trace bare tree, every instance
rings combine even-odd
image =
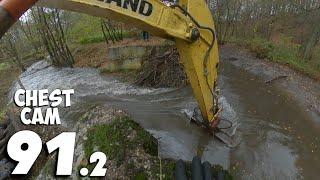
[[[123,40],[123,24],[121,23],[112,22],[112,21],[104,19],[101,19],[101,29],[105,39],[106,43],[108,44],[110,39],[114,44],[116,41],[120,41]]]
[[[24,20],[26,21],[18,21],[16,25],[18,26],[20,30],[21,30],[28,41],[32,46],[35,52],[38,53],[39,53],[40,50],[39,49],[40,45],[37,45],[37,43],[40,43],[36,40],[35,35],[37,33],[34,33],[30,24],[29,20]],[[26,15],[22,16],[26,19],[28,18]]]
[[[249,38],[258,36],[269,39],[276,28],[282,29],[278,27],[282,25],[292,26],[296,25],[295,22],[299,20],[296,16],[310,15],[309,13],[313,11],[320,11],[320,0],[303,0],[305,1],[297,0],[209,0],[208,4],[215,18],[218,34],[220,41],[226,41],[229,37],[236,36],[240,36]],[[303,24],[320,24],[319,23],[305,17]],[[291,21],[285,21],[291,19]]]
[[[66,39],[64,32],[62,16],[62,11],[55,9],[46,9],[39,7],[31,11],[32,16],[37,26],[37,30],[41,37],[44,45],[46,49],[49,54],[53,64],[57,66],[64,66],[73,67],[74,61],[73,57],[69,48],[67,44]]]
[[[17,45],[21,42],[20,39],[20,35],[18,30],[16,26],[14,26],[7,32],[3,38],[4,43],[3,48],[4,46],[5,51],[10,58],[12,58],[13,62],[23,71],[25,71],[26,70],[24,65],[23,64],[20,56],[19,53]]]

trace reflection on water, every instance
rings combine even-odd
[[[35,63],[23,76],[22,80],[27,89],[40,89],[47,88],[51,90],[58,88],[63,89],[74,88],[75,92],[73,99],[74,106],[64,115],[63,120],[73,122],[78,120],[77,112],[84,111],[90,104],[101,103],[111,104],[115,107],[127,110],[134,120],[138,122],[160,140],[160,156],[180,159],[191,160],[194,155],[201,153],[203,159],[215,164],[219,164],[232,171],[235,176],[246,179],[299,179],[303,176],[307,179],[316,179],[318,167],[320,167],[319,152],[319,126],[314,125],[310,119],[309,115],[302,111],[294,100],[274,87],[265,85],[263,81],[225,62],[221,67],[220,78],[220,86],[223,104],[226,109],[225,114],[227,118],[236,118],[239,123],[239,127],[237,133],[241,134],[242,140],[239,146],[232,149],[228,148],[222,143],[211,136],[203,129],[189,122],[183,112],[193,110],[195,103],[191,89],[187,87],[179,89],[155,89],[135,87],[121,82],[114,78],[101,76],[97,70],[86,68],[56,68],[50,67],[44,62]]]

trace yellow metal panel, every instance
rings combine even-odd
[[[216,110],[214,106],[217,102],[215,102],[215,97],[213,97],[212,90],[214,93],[217,83],[217,68],[219,61],[218,43],[215,40],[212,50],[211,50],[206,63],[204,65],[205,55],[213,38],[215,38],[209,30],[200,29],[201,34],[201,38],[195,42],[191,43],[187,43],[182,40],[178,39],[176,40],[179,51],[180,52],[181,60],[184,66],[192,87],[195,96],[199,105],[203,118],[211,123],[213,123]],[[187,7],[187,10],[201,26],[205,26],[211,28],[215,31],[214,22],[211,13],[204,0],[190,0],[186,2],[181,2],[181,5]],[[207,72],[205,72],[205,67],[207,68]]]
[[[190,37],[186,37],[186,32],[189,31],[188,22],[190,21],[182,13],[172,8],[165,6],[161,1],[155,0],[145,0],[152,5],[152,12],[149,16],[145,16],[136,11],[133,11],[129,5],[127,9],[117,6],[117,3],[113,1],[111,3],[107,3],[107,1],[91,0],[43,0],[38,3],[39,6],[52,7],[69,10],[73,11],[80,12],[91,15],[120,21],[141,29],[148,31],[153,34],[161,37],[168,38],[176,37],[187,40]],[[120,0],[122,5],[123,5],[124,0]],[[139,5],[143,0],[139,0]]]

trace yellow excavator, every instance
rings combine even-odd
[[[175,41],[180,57],[182,63],[192,88],[202,116],[192,118],[213,132],[217,129],[219,122],[218,115],[221,109],[218,106],[218,96],[216,91],[217,83],[217,71],[219,60],[218,46],[213,19],[210,11],[205,0],[176,0],[172,1],[164,0],[38,0],[8,0],[0,0],[0,37],[19,19],[21,15],[34,5],[51,8],[56,8],[73,11],[110,19],[120,21],[138,28],[157,36]]]

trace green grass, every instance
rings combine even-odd
[[[158,150],[157,141],[153,136],[146,131],[142,129],[139,125],[127,117],[124,117],[115,119],[111,124],[96,125],[88,131],[88,139],[85,143],[85,154],[88,158],[96,149],[105,153],[110,159],[115,159],[119,164],[123,162],[126,151],[134,148],[138,145],[142,145],[145,151],[150,154],[154,156],[158,154]],[[134,129],[137,133],[137,136],[133,139],[128,142],[127,137],[131,134]]]
[[[148,180],[148,175],[147,177],[146,173],[142,172],[140,172],[135,175],[134,180]]]
[[[250,39],[238,38],[232,38],[228,41],[234,43],[238,45],[244,46],[256,54],[257,58],[266,58],[277,63],[284,64],[309,76],[315,78],[320,78],[320,60],[319,62],[320,54],[320,48],[318,47],[315,51],[315,55],[313,59],[308,61],[302,58],[300,54],[301,45],[292,43],[291,39],[285,36],[281,36],[279,43],[274,43],[258,37]]]
[[[96,125],[89,129],[87,133],[87,139],[84,144],[84,149],[87,160],[93,152],[98,151],[104,152],[107,156],[109,160],[112,160],[117,163],[117,167],[125,163],[125,159],[128,154],[130,150],[134,150],[138,147],[142,147],[146,153],[150,154],[153,159],[157,159],[158,151],[158,147],[157,140],[150,134],[128,117],[120,117],[115,119],[112,123],[108,124]],[[128,164],[127,169],[135,174],[133,179],[145,179],[146,177],[145,172],[135,168],[135,164]],[[89,170],[93,169],[94,165],[90,164],[92,165],[86,166]],[[77,168],[81,170],[81,166]],[[127,136],[132,136],[131,139]],[[135,136],[131,135],[136,134]],[[133,172],[138,171],[135,173]]]
[[[320,45],[316,47],[313,54],[313,59],[312,57],[313,61],[312,62],[315,67],[315,69],[316,67],[319,72],[320,70]]]
[[[105,41],[104,37],[101,35],[99,36],[92,36],[84,37],[80,38],[78,42],[81,44],[86,44],[97,43]]]
[[[98,35],[86,36],[79,38],[78,42],[81,44],[87,44],[103,42],[105,41],[105,39],[102,33],[99,30],[97,31]],[[123,33],[122,31],[123,38],[126,38],[131,36],[129,32],[125,31]],[[112,44],[112,41],[108,39],[110,44],[111,42]],[[107,35],[107,38],[109,38],[109,35]],[[120,39],[118,35],[117,37],[119,39]]]
[[[2,62],[4,63],[0,63],[0,71],[2,71],[8,69],[10,66],[10,64],[6,62]]]
[[[104,42],[105,41],[101,28],[101,22],[100,18],[82,14],[77,16],[77,18],[72,25],[70,29],[70,30],[67,31],[66,35],[68,40],[74,43],[87,44],[93,43]],[[129,37],[130,33],[126,31],[123,31],[123,38]],[[117,37],[118,39],[118,34]]]
[[[66,32],[67,39],[68,39],[74,42],[80,42],[82,38],[97,36],[97,34],[100,34],[101,32],[100,22],[100,18],[95,17],[82,14],[77,14],[76,18],[77,18],[71,26],[70,30]]]
[[[5,112],[6,111],[2,110],[0,112],[0,123],[3,123],[4,118],[5,114]]]

